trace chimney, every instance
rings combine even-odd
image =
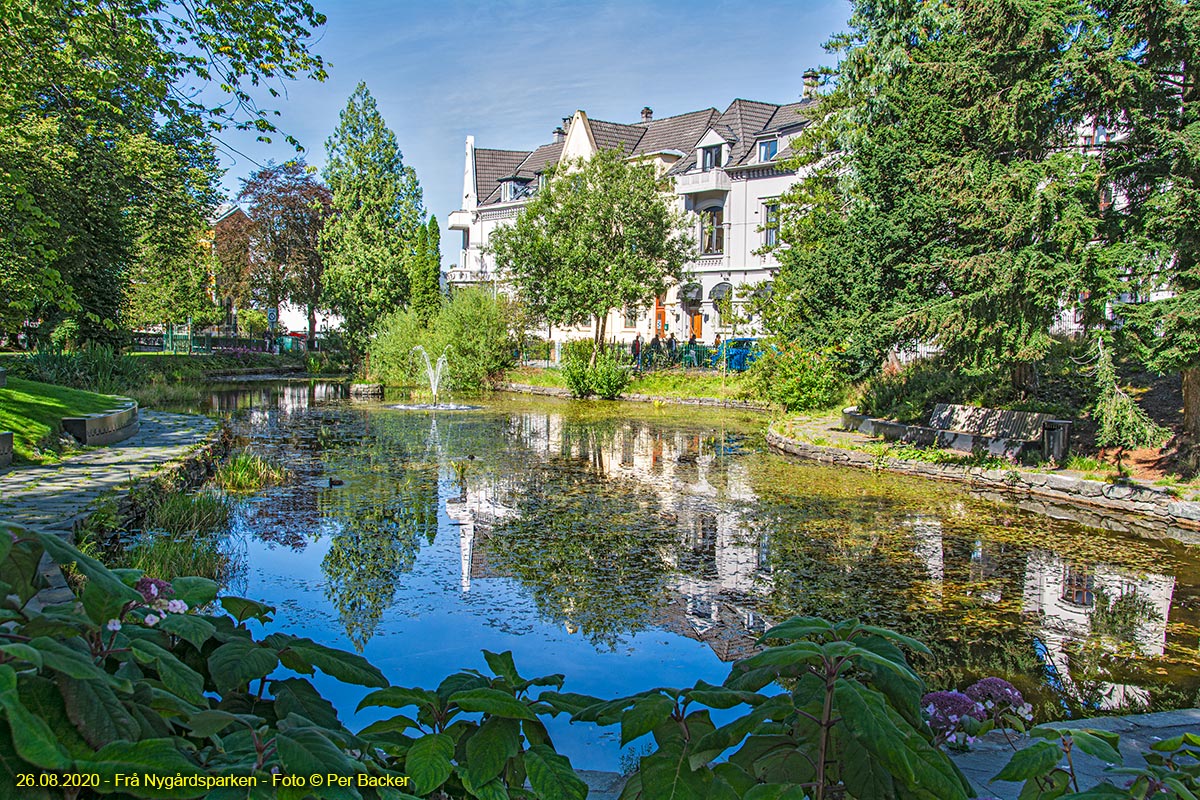
[[[650,107],[646,106],[641,111],[641,120],[644,122],[650,122],[653,118],[653,112]]]
[[[566,135],[564,128],[560,126],[554,129],[552,133],[554,143],[561,143],[565,141]]]
[[[814,69],[810,68],[803,73],[803,80],[804,86],[803,97],[807,100],[811,100],[816,98],[819,78],[818,72]]]
[[[564,132],[569,130],[571,121],[573,117],[570,116],[562,118],[562,128]]]

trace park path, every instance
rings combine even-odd
[[[125,441],[70,456],[53,465],[15,466],[0,475],[0,519],[43,529],[68,532],[93,502],[106,492],[126,486],[161,466],[182,456],[205,439],[218,423],[206,417],[140,410],[140,431]]]

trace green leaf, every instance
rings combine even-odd
[[[522,681],[516,669],[511,650],[499,654],[484,650],[483,654],[488,665],[494,674],[505,679],[514,686]]]
[[[1005,766],[992,780],[1019,782],[1042,776],[1053,770],[1062,757],[1062,751],[1057,745],[1046,741],[1039,741],[1028,747],[1016,752]]]
[[[26,534],[36,538],[53,561],[61,566],[73,563],[77,571],[86,577],[88,587],[107,596],[119,604],[142,601],[141,595],[131,587],[126,585],[106,567],[97,560],[83,553],[63,540],[59,535],[28,530]],[[93,621],[99,624],[106,622],[108,618],[97,618],[92,616]]]
[[[574,715],[588,708],[604,703],[598,698],[577,693],[565,693],[553,691],[547,691],[539,695],[539,702],[546,703],[556,710]]]
[[[929,648],[920,641],[885,628],[870,625],[860,624],[858,630],[866,632],[876,636],[891,640],[903,645],[916,652],[928,655],[932,654]]]
[[[212,624],[203,618],[192,614],[167,614],[162,617],[156,628],[186,641],[198,650],[212,637],[216,629]]]
[[[766,697],[755,692],[739,691],[712,685],[700,680],[694,688],[685,691],[685,696],[689,699],[714,709],[725,709],[732,708],[740,704],[755,706],[765,701]]]
[[[43,666],[43,661],[41,652],[32,646],[22,643],[9,643],[5,644],[0,644],[0,652],[12,659],[23,661],[31,665],[40,671]]]
[[[826,620],[816,617],[794,617],[767,630],[758,640],[761,643],[768,640],[778,639],[787,640],[805,640],[811,638],[815,635],[819,637],[832,633],[832,625]]]
[[[0,665],[0,706],[8,720],[12,733],[14,745],[18,755],[28,763],[45,769],[68,770],[71,766],[71,760],[60,745],[47,723],[30,712],[22,703],[17,693],[17,675],[9,665]]]
[[[80,679],[61,675],[58,680],[59,689],[64,701],[68,716],[84,739],[95,749],[117,740],[135,740],[140,738],[141,727],[106,682],[102,680]]]
[[[256,601],[245,598],[230,596],[220,597],[220,604],[224,610],[231,614],[238,622],[242,623],[249,619],[255,619],[265,624],[270,622],[275,611],[275,607]]]
[[[186,602],[189,608],[202,608],[216,600],[219,590],[219,584],[210,579],[199,577],[187,576],[189,577],[178,577],[171,581],[174,593],[173,598]]]
[[[536,719],[536,715],[526,704],[512,695],[498,689],[481,688],[458,692],[450,696],[450,702],[455,703],[464,711],[473,712],[481,712],[516,719]]]
[[[231,725],[254,728],[256,724],[250,720],[254,718],[214,709],[200,711],[193,714],[187,719],[187,725],[194,736],[201,738],[207,738],[219,733]]]
[[[660,694],[656,694],[641,698],[625,711],[621,718],[621,746],[651,731],[670,718],[675,709],[674,701]]]
[[[280,653],[280,657],[288,667],[311,675],[313,667],[345,683],[369,687],[387,687],[389,682],[380,670],[361,656],[319,644],[309,639],[294,639]],[[300,668],[293,659],[286,658],[285,654],[295,655],[301,658],[308,670]]]
[[[437,710],[440,706],[440,700],[437,693],[420,688],[390,687],[368,693],[357,706],[356,711],[360,711],[369,707],[380,707],[403,708],[411,706],[425,707]]]
[[[524,754],[524,763],[533,793],[541,800],[584,800],[588,793],[588,787],[572,768],[568,759],[545,745],[534,745]]]
[[[338,719],[335,707],[327,700],[306,680],[299,678],[291,678],[270,682],[270,691],[275,699],[275,711],[278,718],[284,718],[291,714],[297,714],[328,730],[342,730],[342,725]]]
[[[13,542],[12,537],[3,531],[7,530],[22,534],[27,534],[27,530],[11,524],[0,524],[0,537],[12,544],[7,556],[0,564],[0,573],[9,587],[3,595],[17,594],[17,608],[23,608],[34,595],[48,584],[39,571],[39,567],[44,551],[39,542],[24,535],[20,541]]]
[[[187,759],[179,750],[176,741],[168,738],[155,738],[136,742],[120,741],[104,746],[90,758],[77,760],[73,769],[82,773],[98,773],[101,777],[101,785],[112,785],[116,775],[145,774],[196,777],[205,776],[205,772]],[[190,798],[198,796],[196,788],[184,786],[174,790],[155,790],[143,785],[138,792],[142,797],[173,797]]]
[[[421,796],[428,795],[443,784],[452,772],[451,760],[454,749],[454,740],[446,734],[435,733],[426,735],[415,741],[409,749],[405,758],[405,771],[412,779],[414,793]]]
[[[1069,791],[1070,783],[1070,776],[1066,771],[1058,769],[1039,779],[1027,781],[1023,786],[1017,800],[1058,800]]]
[[[465,748],[467,773],[473,786],[482,786],[500,775],[509,759],[520,753],[520,723],[516,720],[500,717],[493,717],[483,722],[467,739]]]
[[[1087,754],[1097,758],[1109,765],[1119,765],[1123,763],[1122,757],[1116,748],[1094,731],[1086,729],[1077,729],[1073,731],[1072,738],[1075,747]]]
[[[645,796],[657,800],[705,800],[714,774],[705,766],[693,771],[689,764],[689,753],[680,741],[661,744],[657,751],[641,760],[640,772]]]
[[[306,728],[276,734],[275,743],[281,766],[286,774],[307,776],[316,773],[333,773],[344,776],[351,775],[357,771],[355,763],[348,758],[339,747],[323,734],[312,728]]]
[[[138,639],[131,642],[131,649],[135,658],[142,663],[153,663],[163,683],[169,690],[192,703],[201,703],[204,684],[203,677],[177,659],[172,653],[149,641]]]
[[[222,694],[233,691],[247,685],[250,681],[268,676],[278,666],[279,660],[275,653],[267,648],[246,640],[239,639],[227,643],[217,648],[208,658],[209,673],[218,690]]]
[[[402,732],[409,729],[420,729],[419,723],[409,717],[402,715],[395,716],[369,724],[360,731],[359,735],[365,737],[395,732]]]
[[[107,675],[90,657],[87,653],[76,649],[65,643],[43,636],[37,636],[30,641],[29,645],[39,651],[42,657],[44,667],[74,678],[106,680]],[[78,642],[77,638],[71,642]]]

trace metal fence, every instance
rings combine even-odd
[[[620,360],[642,373],[672,369],[742,371],[755,360],[748,348],[681,344],[671,349],[663,345],[656,348],[644,343],[636,356],[632,344],[614,343],[608,345],[609,350],[618,354]],[[561,362],[557,360],[554,349],[527,348],[520,362],[530,367],[557,367]],[[556,355],[561,360],[561,352]]]
[[[196,353],[211,354],[249,352],[265,352],[276,343],[260,338],[221,336],[206,334],[189,334],[166,331],[164,332],[135,332],[133,336],[134,348],[141,351],[173,353]],[[281,349],[290,349],[296,345],[283,341],[295,337],[281,337]],[[303,341],[298,345],[303,348]]]

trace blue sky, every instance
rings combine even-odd
[[[325,142],[357,81],[366,80],[389,126],[395,131],[407,165],[414,167],[424,190],[426,208],[442,222],[460,203],[465,135],[473,134],[479,147],[530,149],[549,140],[552,129],[579,107],[595,118],[632,123],[647,104],[658,118],[712,106],[722,110],[735,97],[782,103],[799,98],[804,69],[831,61],[820,45],[843,27],[850,11],[847,0],[727,2],[720,0],[684,2],[554,2],[523,0],[500,3],[436,2],[410,3],[379,0],[315,0],[328,19],[312,48],[332,63],[326,83],[289,82],[278,125],[301,141],[309,164],[323,165]],[[225,138],[245,155],[222,154],[226,188],[235,193],[241,179],[267,159],[285,160],[293,155],[280,136],[270,145],[255,142],[250,134],[230,134]],[[455,261],[456,240],[443,237],[443,262]]]

